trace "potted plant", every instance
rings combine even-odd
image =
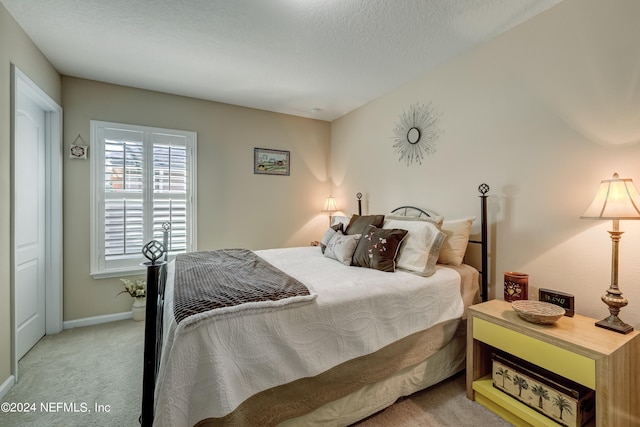
[[[132,309],[133,320],[138,321],[144,320],[146,308],[146,284],[145,280],[133,279],[135,280],[127,279],[120,279],[124,285],[124,289],[116,295],[127,293],[134,298]]]

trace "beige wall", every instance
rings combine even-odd
[[[60,104],[60,77],[56,71],[26,35],[4,7],[0,3],[0,385],[9,377],[11,370],[11,318],[10,307],[11,295],[10,291],[11,219],[11,171],[10,167],[11,153],[11,63],[15,64],[19,68],[33,81],[37,84],[56,102]]]
[[[622,177],[632,178],[640,189],[640,27],[636,22],[640,14],[640,2],[633,0],[566,0],[549,11],[332,123],[331,173],[335,196],[344,200],[359,190],[367,195],[369,212],[384,212],[396,205],[410,203],[432,208],[451,218],[478,214],[477,185],[485,181],[492,187],[489,209],[492,222],[491,281],[496,297],[502,294],[502,273],[508,270],[527,271],[535,296],[540,286],[575,294],[577,312],[602,319],[609,313],[600,298],[610,283],[611,242],[607,231],[612,223],[579,219],[592,200],[600,181],[618,171]],[[405,166],[393,151],[393,130],[399,115],[415,102],[431,104],[442,113],[441,126],[444,131],[437,144],[437,152],[420,165]],[[621,241],[620,286],[630,303],[620,317],[640,330],[640,221],[620,221],[625,233]]]
[[[224,247],[243,247],[251,249],[308,245],[309,241],[319,239],[328,223],[327,217],[320,213],[322,203],[329,193],[330,185],[327,179],[330,123],[194,99],[63,76],[62,80],[63,94],[65,148],[79,135],[89,144],[91,119],[193,131],[197,132],[198,250],[209,250]],[[89,274],[90,260],[90,161],[72,160],[66,158],[64,169],[64,321],[99,315],[123,312],[130,309],[131,299],[125,295],[115,296],[122,288],[119,279],[92,279]],[[291,152],[291,176],[253,175],[253,147],[287,150]]]
[[[547,287],[575,294],[577,312],[600,318],[607,314],[599,298],[609,284],[610,241],[606,231],[611,224],[578,219],[593,197],[599,181],[616,171],[640,184],[640,90],[639,86],[640,56],[638,52],[640,3],[634,0],[566,0],[557,7],[332,123],[328,123],[67,77],[59,76],[0,4],[0,322],[0,384],[10,373],[9,257],[10,253],[10,62],[14,62],[64,108],[65,148],[80,134],[89,143],[89,121],[93,119],[190,130],[198,132],[198,247],[203,250],[232,246],[252,248],[303,245],[322,236],[327,218],[317,211],[331,188],[344,212],[355,211],[354,193],[365,192],[364,211],[383,212],[400,204],[411,203],[437,210],[450,218],[478,214],[477,184],[484,182],[491,184],[490,214],[492,222],[491,281],[499,296],[503,270],[521,270],[531,274],[531,288]],[[89,275],[89,161],[64,159],[64,189],[64,320],[127,311],[131,305],[127,297],[114,298],[120,287],[118,279],[93,280]],[[400,113],[415,103],[430,103],[442,113],[441,126],[445,131],[437,143],[438,151],[420,166],[400,164],[393,150],[393,129]],[[636,281],[640,270],[640,222],[623,221],[620,286],[631,302],[621,317],[640,329],[640,287]],[[258,176],[252,174],[252,150],[257,147],[291,150],[292,177]]]

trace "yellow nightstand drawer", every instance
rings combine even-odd
[[[595,360],[586,357],[506,328],[484,320],[473,317],[473,338],[553,372],[593,389],[596,389],[596,377]]]

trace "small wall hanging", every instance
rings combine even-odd
[[[70,146],[69,158],[74,159],[87,159],[88,149],[89,148],[86,144],[82,138],[80,134],[79,134]],[[79,142],[84,145],[78,145],[78,140]]]
[[[254,174],[260,174],[281,175],[290,176],[290,152],[288,151],[259,148],[254,148]]]
[[[400,154],[399,161],[404,162],[409,166],[414,162],[421,164],[425,156],[435,153],[436,149],[435,144],[442,131],[438,126],[439,115],[432,109],[431,104],[427,105],[417,103],[410,106],[408,110],[402,113],[393,131],[395,144],[393,146],[396,152]]]

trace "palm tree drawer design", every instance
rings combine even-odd
[[[492,374],[493,386],[532,408],[561,425],[569,427],[581,427],[588,423],[595,415],[595,394],[594,390],[548,371],[509,354],[496,352],[491,354],[492,362]]]

